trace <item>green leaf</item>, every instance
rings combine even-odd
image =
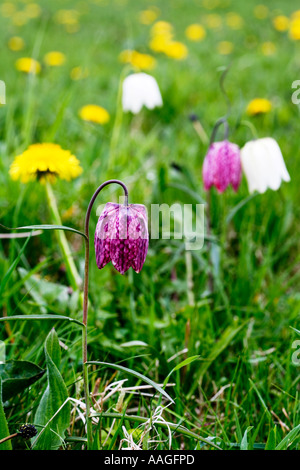
[[[197,372],[197,377],[194,382],[189,393],[189,397],[193,394],[198,385],[200,379],[206,372],[210,366],[219,355],[228,347],[231,342],[235,337],[244,327],[248,322],[247,320],[241,324],[236,323],[226,328],[222,335],[212,348],[210,354],[200,366]]]
[[[276,430],[277,430],[276,426],[270,430],[267,442],[265,448],[265,450],[275,450],[276,446]]]
[[[71,227],[59,225],[51,225],[47,224],[37,225],[21,226],[23,227],[10,228],[0,224],[0,226],[7,230],[60,230],[73,232],[87,239],[86,235],[84,233],[77,230]]]
[[[0,440],[10,435],[6,419],[4,412],[2,400],[2,382],[0,377]],[[0,444],[0,450],[12,450],[11,440],[10,442],[10,440]]]
[[[23,391],[42,377],[45,371],[38,366],[31,362],[25,361],[8,361],[0,365],[0,378],[2,381],[2,392],[3,400],[5,401]]]
[[[259,193],[256,192],[248,196],[239,202],[235,207],[231,209],[226,218],[226,223],[228,224],[240,209],[251,200]]]
[[[246,430],[241,441],[240,448],[240,450],[248,450],[248,432],[254,427],[252,426],[248,426]]]
[[[22,320],[20,321],[29,320],[51,320],[60,321],[58,320],[73,322],[83,327],[85,327],[85,325],[81,322],[77,320],[70,317],[52,314],[38,315],[40,314],[34,314],[32,315],[17,315],[5,317],[0,317],[0,322],[3,321],[9,321]]]
[[[195,361],[200,359],[200,357],[199,355],[195,355],[188,358],[181,362],[173,368],[164,381],[164,385],[165,387],[172,373],[186,366]]]
[[[166,398],[173,403],[175,403],[174,402],[170,396],[157,384],[147,377],[131,369],[129,369],[118,364],[113,364],[104,362],[96,361],[88,361],[87,364],[104,365],[115,369],[121,371],[128,373],[133,376],[137,378],[142,380],[150,385]]]
[[[55,330],[53,328],[47,338],[45,344],[45,352],[47,371],[47,386],[37,409],[34,422],[38,429],[42,429],[39,433],[32,441],[32,445],[34,449],[43,450],[49,450],[58,449],[62,444],[65,436],[65,432],[70,423],[70,404],[68,400],[68,392],[62,377],[58,369],[59,363],[59,341]]]
[[[286,435],[282,440],[276,447],[275,450],[284,450],[286,449],[291,445],[298,435],[300,431],[300,424],[299,424]]]
[[[21,257],[29,241],[30,237],[29,236],[23,245],[17,257],[14,261],[5,275],[2,280],[0,286],[0,297],[1,297],[4,291],[6,285],[8,281],[12,275],[15,269],[18,264]]]

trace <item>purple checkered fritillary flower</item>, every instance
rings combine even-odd
[[[209,190],[214,185],[220,193],[224,192],[227,187],[231,184],[234,190],[237,191],[241,181],[242,173],[240,150],[237,145],[226,140],[218,142],[215,142],[211,144],[205,157],[203,167],[203,177],[205,190]]]
[[[147,212],[145,206],[137,204],[124,205],[108,202],[105,207],[99,218],[96,228],[95,235],[95,249],[97,265],[100,270],[110,261],[119,272],[123,274],[131,267],[138,273],[142,269],[147,253],[149,241],[147,218]]]

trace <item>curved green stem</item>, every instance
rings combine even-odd
[[[127,188],[123,182],[118,180],[108,180],[100,185],[92,196],[86,213],[85,224],[85,258],[84,281],[83,304],[83,323],[85,327],[83,330],[82,347],[83,372],[84,388],[86,407],[87,437],[88,450],[92,449],[92,423],[90,417],[90,408],[89,385],[88,376],[87,353],[87,331],[88,309],[88,296],[89,274],[89,224],[92,207],[98,195],[103,188],[108,185],[114,183],[121,185],[123,187],[125,195],[125,205],[128,205],[128,192]]]

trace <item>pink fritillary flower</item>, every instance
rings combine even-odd
[[[205,157],[203,167],[203,177],[205,190],[209,190],[214,185],[220,193],[224,192],[227,187],[231,184],[234,190],[237,191],[241,181],[242,173],[240,150],[238,146],[226,140],[218,142],[215,142],[211,144]]]
[[[147,254],[149,241],[147,218],[147,212],[145,206],[137,204],[124,205],[108,202],[105,207],[99,218],[96,228],[95,235],[95,249],[97,266],[100,270],[110,261],[119,272],[123,274],[131,267],[138,273],[142,268]]]

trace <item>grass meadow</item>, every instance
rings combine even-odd
[[[300,407],[299,396],[300,346],[299,163],[299,105],[292,102],[293,82],[300,79],[300,15],[295,1],[179,0],[158,0],[20,1],[8,1],[0,3],[0,78],[6,85],[5,103],[0,106],[0,246],[1,364],[0,449],[116,450],[121,449],[175,450],[300,449]],[[130,269],[122,276],[110,263],[102,270],[97,269],[93,239],[99,213],[97,205],[118,201],[123,191],[113,184],[104,189],[92,210],[90,222],[89,308],[87,326],[82,320],[83,286],[75,282],[76,275],[84,280],[86,240],[83,235],[86,211],[95,189],[108,179],[119,179],[128,186],[130,202],[147,206],[149,212],[152,204],[192,204],[205,204],[205,237],[202,249],[186,251],[185,238],[151,238],[143,269],[139,274]],[[242,148],[251,138],[273,137],[279,145],[292,181],[283,183],[278,190],[249,193],[245,174],[236,193],[231,186],[220,194],[214,187],[205,192],[202,174],[203,162],[216,121],[227,115],[230,141]],[[37,177],[27,182],[11,177],[10,168],[15,158],[35,143],[56,143],[77,157],[83,172],[71,179]],[[164,105],[135,113],[122,111],[122,81],[131,73],[144,72],[156,78]],[[158,22],[171,33],[178,46],[166,53],[153,47],[153,29]],[[109,114],[106,120],[83,119],[80,111],[85,105],[98,105]],[[271,109],[251,112],[248,104],[257,97],[267,100]],[[26,441],[18,430],[22,424],[34,424],[38,433]],[[21,58],[35,59],[36,71],[23,69]],[[145,54],[145,64],[136,64],[128,50]],[[88,363],[82,358],[86,333]],[[216,140],[223,140],[224,128],[219,126]],[[66,226],[76,231],[57,230],[54,226]],[[186,29],[197,23],[194,35]],[[29,226],[21,231],[5,229]]]

